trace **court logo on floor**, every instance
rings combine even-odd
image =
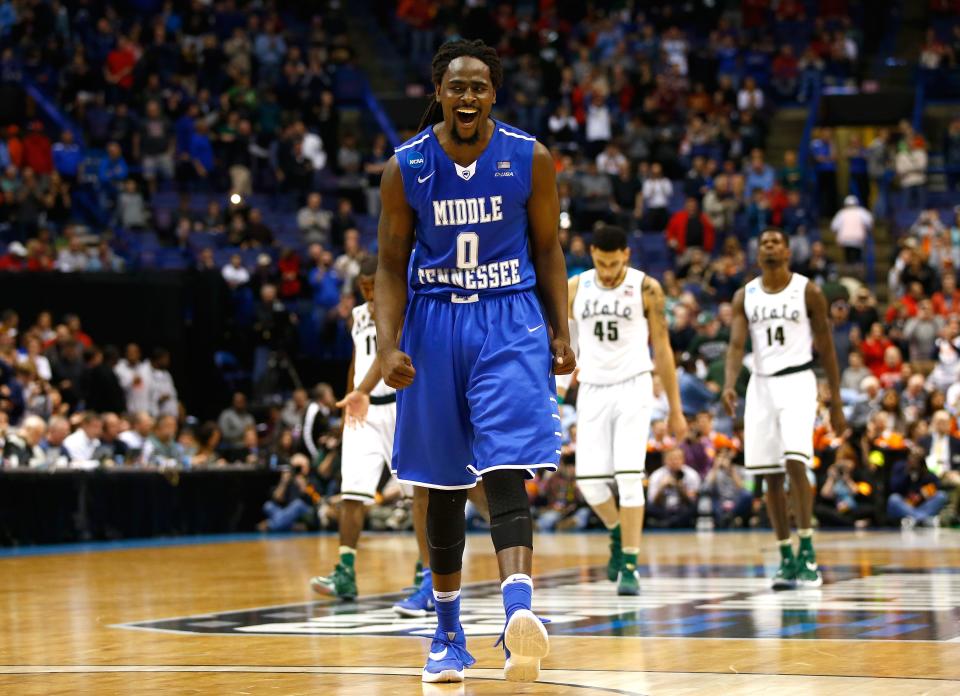
[[[657,566],[653,577],[642,577],[639,597],[619,597],[600,569],[566,571],[536,578],[534,609],[549,621],[548,630],[553,635],[625,637],[852,639],[960,641],[960,573],[947,569],[910,570],[885,568],[883,573],[864,575],[850,566],[826,571],[827,584],[819,590],[771,592],[763,568],[748,566]],[[119,627],[204,634],[384,636],[432,636],[436,618],[398,619],[391,607],[403,594],[371,596],[352,603],[313,602],[123,624]],[[502,631],[504,618],[499,583],[491,582],[465,587],[461,621],[468,636],[497,636]]]

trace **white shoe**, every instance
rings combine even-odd
[[[504,631],[504,645],[507,651],[507,657],[504,669],[505,680],[517,682],[533,682],[539,677],[541,660],[549,654],[549,641],[547,632],[541,620],[530,610],[520,609],[513,614]]]
[[[913,530],[916,526],[916,519],[909,517],[905,517],[901,519],[901,530]]]

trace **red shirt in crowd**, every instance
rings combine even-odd
[[[116,83],[123,89],[131,89],[134,81],[133,74],[133,68],[136,62],[136,56],[133,50],[127,46],[122,46],[115,49],[108,54],[106,61],[106,68],[109,75],[115,78],[122,75]]]
[[[6,143],[11,163],[19,169],[23,165],[24,151],[23,141],[18,137],[18,129],[15,125],[8,128],[8,138]]]
[[[672,245],[677,254],[681,254],[687,249],[687,232],[690,215],[686,209],[682,209],[672,215],[666,230],[667,243],[676,242]],[[713,252],[715,241],[715,228],[704,214],[700,212],[699,221],[702,227],[702,233],[703,239],[702,248],[708,252]]]
[[[908,294],[899,299],[899,303],[905,311],[905,317],[909,318],[917,316],[918,312],[918,301]],[[898,317],[898,302],[894,301],[888,308],[885,314],[885,323],[890,324]]]
[[[53,171],[52,144],[50,140],[42,131],[33,130],[23,139],[23,156],[24,166],[29,167],[36,173],[40,175],[48,175]]]
[[[868,337],[861,342],[860,349],[864,359],[865,366],[870,369],[878,378],[884,366],[883,357],[887,348],[893,345],[891,341],[885,337],[878,339]]]
[[[945,316],[960,311],[960,289],[954,291],[949,296],[939,291],[933,294],[932,301],[934,313],[941,316]]]

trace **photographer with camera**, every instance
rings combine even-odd
[[[704,493],[711,498],[714,521],[717,528],[726,528],[732,526],[747,527],[751,516],[753,496],[744,486],[742,476],[738,468],[733,465],[734,450],[728,447],[722,447],[717,450],[712,467],[704,481]]]
[[[815,502],[815,515],[822,527],[866,527],[874,514],[875,508],[872,501],[872,493],[875,487],[869,479],[869,473],[862,467],[857,467],[857,454],[853,447],[844,444],[836,454],[836,460],[828,469],[826,479],[820,489],[818,498]]]
[[[307,521],[314,516],[315,490],[309,480],[310,470],[310,460],[303,454],[295,454],[291,459],[291,465],[282,471],[281,478],[270,499],[262,507],[266,519],[257,524],[258,531],[267,532],[303,531],[307,529]]]
[[[675,448],[665,453],[663,466],[656,470],[650,477],[647,496],[650,502],[647,506],[648,524],[655,527],[666,528],[693,528],[696,512],[697,498],[701,483],[701,478],[694,469],[686,465],[683,449]]]

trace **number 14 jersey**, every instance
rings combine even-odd
[[[812,332],[804,295],[809,278],[794,272],[787,286],[777,293],[769,293],[763,288],[761,276],[753,279],[745,286],[744,307],[750,331],[754,369],[753,373],[762,376],[771,376],[789,368],[799,367],[812,362]]]
[[[581,273],[571,311],[578,328],[578,381],[585,384],[602,385],[616,384],[653,369],[649,344],[649,331],[643,303],[642,286],[645,273],[629,267],[623,280],[616,288],[607,288],[598,284],[595,269]]]

